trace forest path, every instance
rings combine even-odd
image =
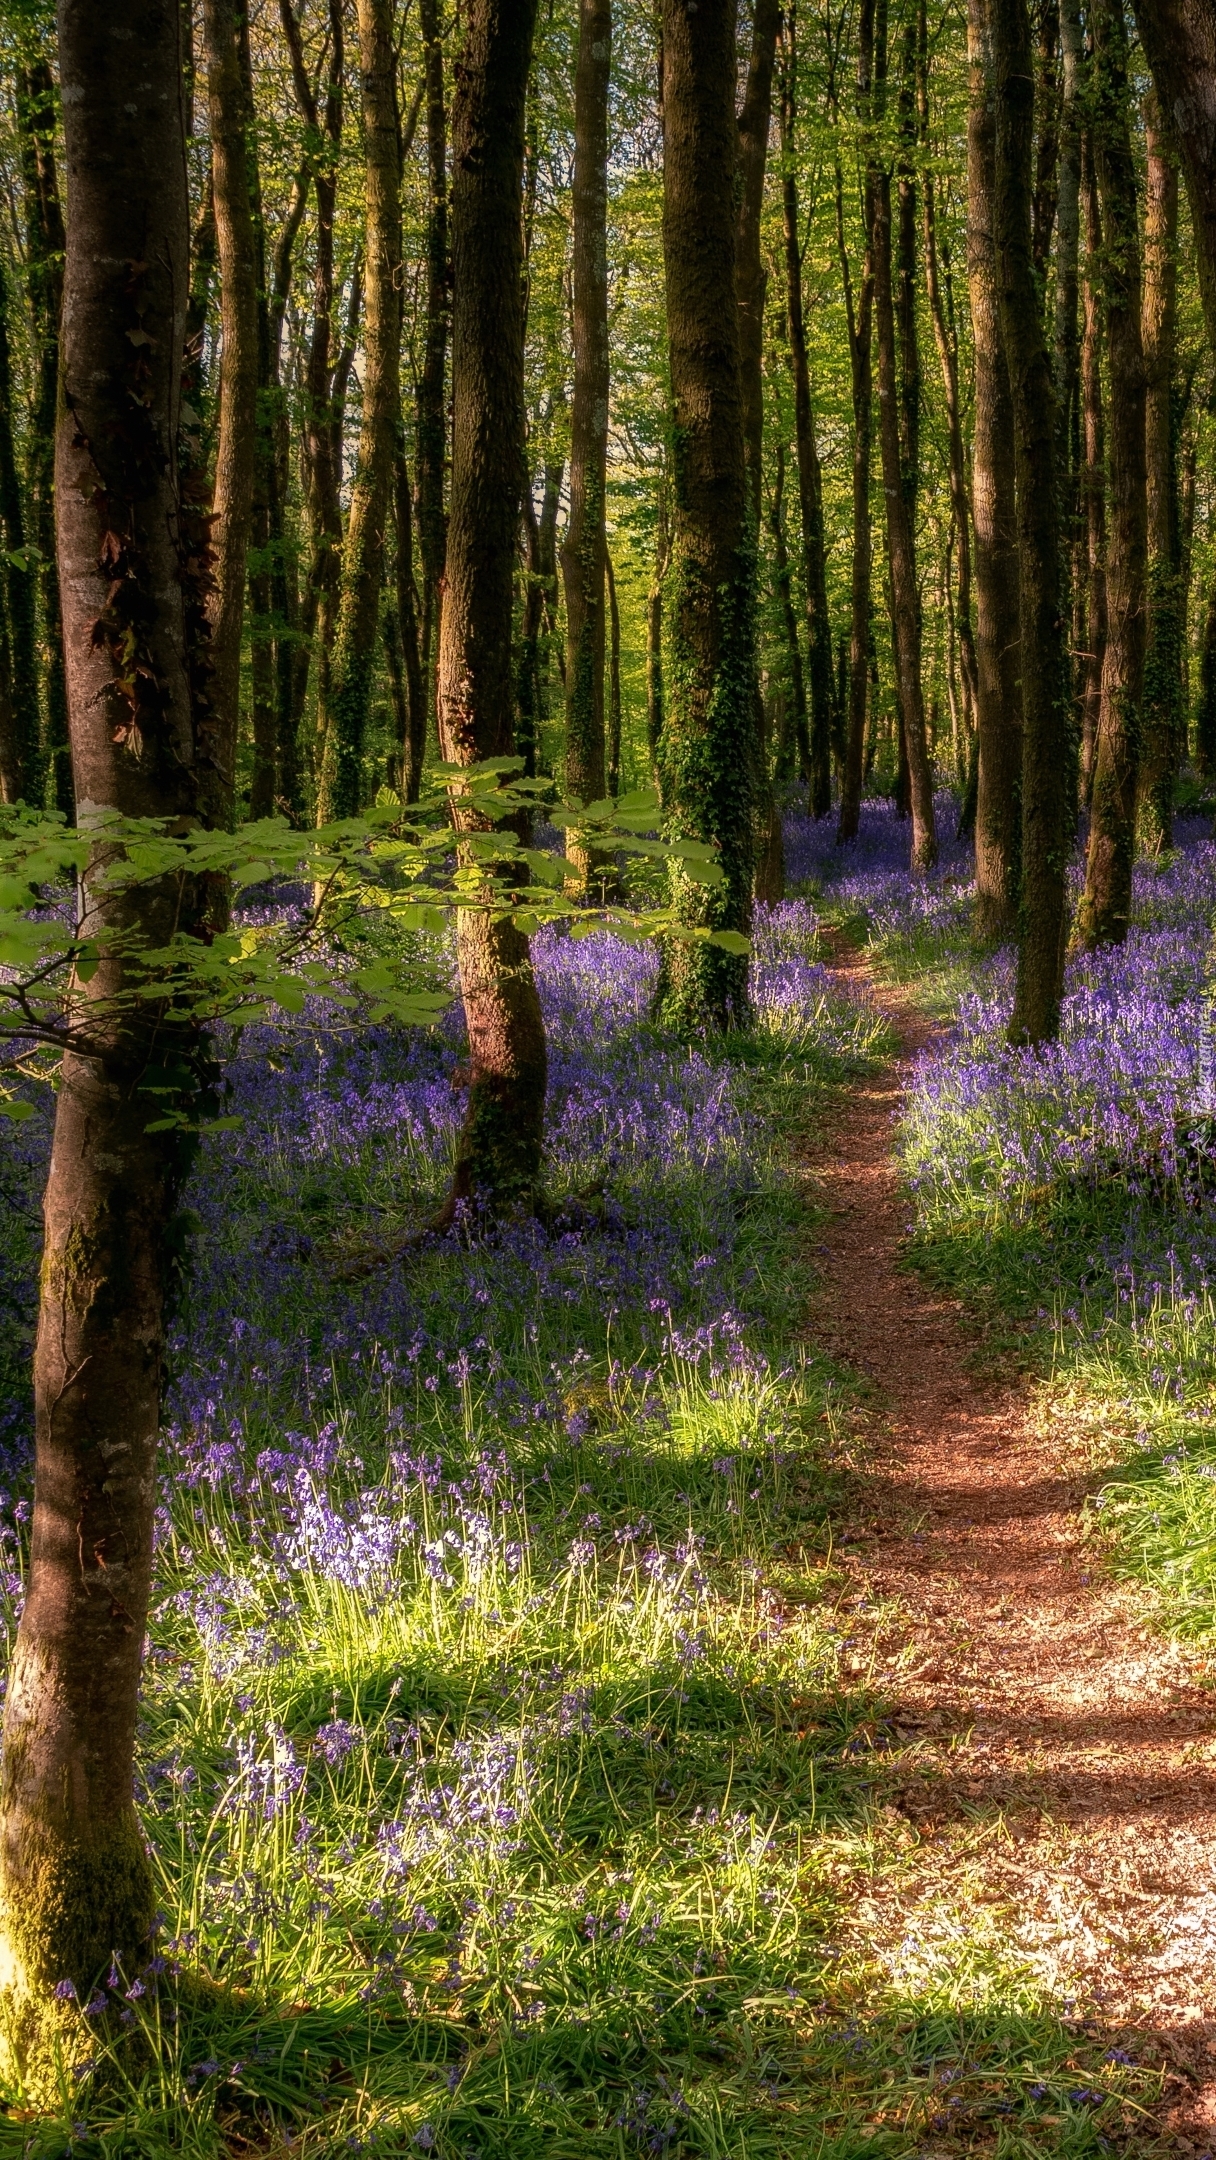
[[[841,1561],[867,1605],[886,1600],[898,1610],[894,1625],[857,1613],[854,1650],[869,1638],[874,1683],[904,1746],[890,1770],[889,1800],[918,1830],[909,1874],[861,1899],[856,1928],[871,1950],[948,1937],[950,1908],[966,1899],[972,1926],[986,1904],[994,1930],[1138,2056],[1168,2064],[1165,2150],[1203,2155],[1216,2146],[1216,1703],[1190,1676],[1183,1653],[1142,1624],[1132,1594],[1107,1578],[1088,1544],[1080,1505],[1092,1483],[1080,1444],[1041,1411],[1028,1387],[983,1374],[960,1307],[905,1267],[908,1202],[900,1187],[893,1125],[915,1061],[935,1032],[906,991],[876,981],[864,955],[839,944],[831,957],[837,980],[867,985],[896,1033],[897,1057],[849,1093],[814,1171],[821,1205],[819,1280],[811,1318],[815,1339],[874,1383],[878,1415],[865,1420],[860,1465],[863,1512]]]

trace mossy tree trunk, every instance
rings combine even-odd
[[[451,305],[448,223],[447,126],[442,12],[438,0],[420,0],[420,25],[426,48],[426,129],[428,196],[426,239],[426,312],[423,362],[416,395],[416,463],[418,537],[421,574],[421,663],[428,704],[431,698],[438,639],[446,533],[444,488],[447,453],[445,392]]]
[[[323,756],[317,796],[317,822],[357,815],[364,797],[363,760],[385,559],[385,543],[400,425],[400,375],[402,258],[400,140],[391,0],[357,0],[365,180],[365,240],[361,433],[347,521],[332,660],[317,720]]]
[[[872,523],[870,497],[873,419],[873,265],[870,247],[876,167],[873,141],[866,142],[863,185],[863,225],[867,240],[859,287],[855,292],[844,226],[843,175],[838,161],[835,169],[836,239],[846,303],[853,417],[852,468],[852,563],[846,742],[836,843],[845,844],[857,837],[864,776],[864,759],[869,677],[872,599]],[[873,87],[875,0],[860,0],[856,97],[859,122],[868,127]]]
[[[759,536],[763,487],[764,358],[764,310],[768,275],[762,248],[762,218],[772,106],[774,61],[781,14],[779,0],[760,0],[753,13],[751,45],[743,99],[738,115],[738,206],[735,259],[736,296],[739,312],[741,378],[749,510],[754,536]],[[781,812],[773,787],[764,704],[757,672],[753,684],[756,839],[756,897],[772,905],[784,897],[784,863]]]
[[[988,0],[968,0],[970,95],[968,126],[968,266],[974,350],[974,423],[972,467],[977,625],[976,929],[986,939],[1012,935],[1016,923],[1021,825],[1022,700],[1013,406],[1001,324],[996,222],[996,102]]]
[[[1093,59],[1094,157],[1105,236],[1102,266],[1105,328],[1109,366],[1109,448],[1110,528],[1107,555],[1107,637],[1093,781],[1085,889],[1078,917],[1078,937],[1085,948],[1124,940],[1130,918],[1145,665],[1147,536],[1146,404],[1137,183],[1130,128],[1127,40],[1121,0],[1098,0],[1092,11]]]
[[[1018,1044],[1050,1039],[1058,1030],[1066,931],[1066,875],[1072,835],[1072,800],[1066,627],[1062,613],[1054,387],[1033,260],[1032,229],[1033,80],[1030,26],[1025,0],[990,0],[996,118],[996,228],[1000,267],[1001,325],[1013,405],[1017,497],[1023,738],[1021,868],[1017,973],[1010,1036]]]
[[[664,259],[672,402],[673,508],[666,616],[669,660],[660,757],[665,824],[671,836],[713,843],[719,851],[722,883],[705,888],[673,870],[674,901],[689,926],[746,934],[750,924],[753,863],[755,606],[755,540],[748,508],[738,316],[735,286],[735,8],[732,0],[704,0],[693,15],[680,0],[663,0]],[[748,1015],[747,958],[707,943],[670,940],[665,947],[662,997],[669,1020],[690,1032],[742,1023]]]
[[[151,1562],[169,1228],[182,1166],[181,1141],[148,1129],[163,1098],[143,1092],[154,1078],[191,1104],[198,1082],[198,1043],[170,1037],[152,1015],[119,1024],[99,1013],[93,1055],[64,1057],[44,1211],[46,1229],[35,1367],[35,1491],[28,1584],[5,1705],[0,1824],[0,1910],[5,2038],[36,2090],[50,2090],[55,1984],[69,1979],[82,1995],[115,1953],[132,1977],[146,1960],[156,1892],[133,1802],[133,1744]],[[202,533],[185,531],[178,496],[180,379],[188,282],[188,228],[178,0],[62,0],[58,15],[68,203],[61,401],[54,482],[76,797],[132,815],[193,819],[200,797],[200,598],[187,581]],[[198,909],[175,889],[141,888],[111,910],[155,943],[198,922]],[[81,1021],[120,985],[120,962],[107,961],[79,993]]]
[[[1132,0],[1136,24],[1153,77],[1161,109],[1172,131],[1188,193],[1202,302],[1210,342],[1216,350],[1216,15],[1209,0]]]
[[[535,0],[500,8],[495,0],[470,0],[453,109],[453,173],[450,208],[454,285],[452,336],[454,430],[438,689],[440,739],[445,758],[461,765],[511,753],[513,742],[512,614],[516,539],[525,474],[525,435],[521,201],[526,93],[535,21]],[[513,925],[470,908],[457,917],[457,954],[469,1041],[468,1098],[448,1213],[462,1203],[502,1211],[533,1208],[540,1183],[547,1043],[526,937]]]
[[[1174,782],[1185,744],[1183,559],[1178,466],[1180,419],[1177,332],[1178,171],[1153,93],[1144,107],[1147,165],[1143,314],[1145,374],[1148,547],[1148,618],[1139,822],[1145,846],[1156,854],[1172,846]]]
[[[610,381],[607,244],[608,100],[612,36],[611,0],[580,0],[578,47],[575,74],[575,137],[572,194],[572,301],[574,364],[569,467],[569,507],[561,555],[567,626],[566,701],[566,793],[583,803],[602,800],[605,793],[606,524],[605,493]],[[572,841],[567,850],[577,882],[584,882],[598,858]]]
[[[36,649],[37,639],[37,591],[35,570],[26,553],[27,533],[13,422],[16,406],[10,351],[8,282],[4,269],[0,264],[0,534],[3,538],[4,559],[0,569],[2,600],[11,666],[9,683],[7,740],[0,745],[0,781],[5,799],[42,807],[43,771]]]
[[[25,212],[28,292],[37,372],[31,423],[27,438],[27,482],[32,512],[32,537],[39,553],[38,576],[46,692],[45,756],[50,768],[51,798],[67,817],[74,818],[58,574],[55,551],[53,474],[63,276],[64,229],[55,154],[56,100],[50,65],[41,59],[18,71],[16,101]]]

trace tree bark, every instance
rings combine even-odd
[[[55,158],[56,101],[51,68],[40,60],[19,71],[16,102],[22,168],[30,307],[36,365],[35,391],[27,451],[27,481],[32,513],[32,537],[40,555],[37,568],[45,678],[45,751],[54,803],[71,822],[74,818],[58,574],[55,551],[53,471],[62,304],[64,229]]]
[[[976,552],[977,640],[976,930],[982,938],[1010,937],[1016,927],[1021,845],[1022,687],[1013,403],[1001,321],[996,188],[996,94],[989,0],[968,0],[970,95],[968,130],[968,266],[974,350],[975,400],[972,477]]]
[[[926,732],[921,665],[922,615],[916,568],[914,530],[907,489],[908,475],[904,464],[906,416],[898,358],[892,268],[892,202],[890,169],[880,161],[875,174],[871,239],[878,352],[880,428],[898,701],[907,760],[912,824],[911,868],[923,875],[937,860],[932,778]],[[875,45],[875,82],[881,85],[885,78],[886,0],[878,0]],[[902,378],[907,379],[909,358],[906,354]]]
[[[738,318],[734,276],[735,62],[733,0],[702,0],[694,17],[680,0],[663,0],[663,241],[673,418],[673,505],[668,636],[672,663],[660,749],[665,820],[670,836],[713,843],[719,852],[722,883],[704,888],[673,870],[673,901],[689,926],[746,934],[750,921],[753,862],[754,608],[755,543],[748,510]],[[747,958],[708,944],[671,941],[664,949],[662,996],[667,1015],[677,1027],[696,1031],[742,1023],[748,1014]]]
[[[842,172],[838,161],[835,176],[837,245],[846,301],[853,415],[852,474],[853,535],[849,664],[848,719],[837,838],[838,846],[857,837],[864,776],[865,737],[868,695],[872,592],[872,535],[870,497],[873,409],[872,352],[873,272],[871,245],[877,167],[872,144],[867,145],[863,185],[863,219],[866,241],[860,291],[855,299],[844,227]],[[870,120],[875,16],[874,0],[860,0],[857,91],[858,116],[864,126]]]
[[[661,749],[665,703],[662,641],[663,621],[663,594],[670,556],[670,535],[664,479],[660,477],[657,488],[655,558],[652,583],[647,598],[646,631],[646,728],[652,783],[661,798]]]
[[[821,466],[816,439],[803,304],[801,223],[794,138],[797,106],[797,62],[792,15],[784,31],[780,111],[784,240],[789,344],[794,382],[795,431],[807,614],[810,721],[810,813],[816,820],[831,813],[831,750],[834,692],[831,635],[826,593],[826,555]]]
[[[790,682],[790,732],[798,754],[800,769],[810,764],[806,690],[796,611],[794,606],[784,518],[785,446],[779,440],[775,446],[775,478],[769,520],[773,543],[776,586],[784,630]]]
[[[776,42],[781,19],[780,0],[760,0],[754,10],[748,71],[743,101],[738,116],[738,208],[735,251],[735,281],[739,318],[744,444],[752,534],[758,544],[761,517],[763,450],[763,334],[767,273],[762,251],[761,228],[767,155],[772,113],[772,85]],[[783,873],[783,861],[772,837],[780,838],[781,824],[770,775],[765,710],[757,672],[753,685],[756,834],[757,850],[768,866],[767,899],[782,898],[774,880]]]
[[[1085,533],[1081,499],[1081,454],[1080,345],[1078,327],[1081,194],[1081,122],[1080,105],[1084,52],[1079,0],[1063,0],[1059,10],[1062,65],[1054,327],[1054,377],[1057,395],[1057,455],[1061,507],[1066,521],[1066,545],[1063,562],[1066,585],[1065,612],[1072,622],[1071,690],[1078,715],[1084,675],[1086,574],[1084,567]]]
[[[0,524],[6,556],[3,566],[3,597],[11,668],[8,707],[7,745],[0,752],[0,781],[8,801],[24,800],[28,805],[42,809],[43,775],[36,645],[37,608],[35,571],[27,556],[25,515],[12,421],[15,407],[9,339],[7,278],[0,263]]]
[[[1146,632],[1147,495],[1145,440],[1146,394],[1141,311],[1142,306],[1136,175],[1129,125],[1126,34],[1121,0],[1095,0],[1091,18],[1094,47],[1094,157],[1106,243],[1103,261],[1104,312],[1110,377],[1109,428],[1110,528],[1107,561],[1107,635],[1092,794],[1085,890],[1078,917],[1078,937],[1085,948],[1124,940],[1130,917]]]
[[[438,637],[446,535],[444,498],[447,455],[445,388],[451,307],[450,266],[448,256],[448,190],[443,28],[439,0],[420,0],[420,24],[426,47],[426,123],[428,194],[426,249],[427,276],[424,357],[416,395],[416,438],[417,518],[422,587],[421,657],[427,695],[430,700]]]
[[[133,1743],[150,1571],[170,1219],[184,1162],[179,1138],[147,1130],[160,1099],[140,1091],[153,1058],[188,1105],[198,1084],[198,1043],[172,1036],[152,1013],[117,1024],[97,1007],[121,985],[121,962],[110,957],[77,993],[79,1016],[97,1012],[95,1054],[64,1057],[44,1210],[46,1231],[35,1369],[35,1495],[27,1595],[5,1702],[0,1854],[6,2043],[31,2089],[48,2099],[61,2089],[60,2042],[71,2056],[72,2034],[54,2032],[56,1983],[69,1979],[83,1995],[114,1953],[133,1976],[145,1960],[156,1894],[133,1803]],[[56,453],[56,510],[72,747],[78,799],[143,817],[195,818],[201,781],[194,700],[205,662],[201,596],[188,582],[202,533],[183,533],[177,490],[180,377],[189,272],[179,0],[120,0],[100,11],[88,0],[63,0],[58,13],[68,199],[62,386]],[[144,932],[154,946],[199,918],[173,881],[106,904],[110,921]]]
[[[394,619],[403,662],[404,688],[402,727],[399,743],[399,783],[402,800],[410,804],[419,800],[425,758],[428,708],[416,606],[413,564],[413,532],[411,490],[404,445],[399,432],[394,457],[393,516],[396,538]]]
[[[1147,171],[1144,262],[1143,333],[1145,371],[1148,565],[1148,615],[1139,818],[1144,843],[1152,854],[1171,848],[1175,775],[1185,746],[1185,707],[1182,694],[1184,638],[1183,573],[1178,471],[1177,288],[1178,170],[1163,129],[1155,95],[1145,100]]]
[[[607,793],[615,800],[620,793],[622,737],[621,646],[621,625],[614,571],[610,553],[606,553],[605,562],[609,604],[610,647],[609,662],[607,751]]]
[[[521,197],[526,93],[535,19],[535,0],[500,9],[496,0],[469,0],[465,49],[458,64],[453,112],[452,254],[453,258],[453,454],[439,666],[438,709],[443,755],[459,765],[511,753],[513,738],[512,622],[515,543],[525,471]],[[469,1042],[468,1099],[449,1204],[509,1210],[534,1207],[540,1182],[546,1071],[545,1032],[526,939],[512,923],[467,909],[457,917],[457,954]]]
[[[1216,350],[1216,15],[1209,0],[1133,0],[1135,19],[1160,102],[1162,116],[1176,145],[1187,190],[1197,253],[1200,289],[1210,345]]]
[[[357,0],[365,171],[365,235],[361,436],[347,522],[331,668],[319,712],[322,758],[316,821],[356,816],[364,800],[363,759],[385,556],[385,542],[400,421],[401,276],[400,146],[391,0]]]
[[[1085,219],[1086,255],[1082,291],[1083,323],[1080,358],[1083,443],[1081,478],[1085,534],[1085,614],[1080,693],[1081,717],[1081,794],[1087,806],[1092,790],[1107,637],[1106,538],[1106,441],[1102,357],[1102,321],[1099,280],[1102,249],[1102,223],[1089,132],[1083,140],[1081,185]]]
[[[611,0],[580,0],[578,49],[575,76],[575,143],[572,194],[572,270],[574,369],[571,415],[569,508],[561,556],[567,623],[566,708],[566,795],[585,803],[602,799],[605,793],[605,490],[610,376],[608,321],[607,218],[608,100],[612,34]],[[585,882],[596,858],[572,842],[566,848],[577,882]]]
[[[1061,123],[1060,0],[1037,0],[1037,53],[1035,178],[1032,217],[1032,247],[1035,270],[1043,286],[1046,281],[1058,200]]]
[[[213,197],[220,270],[221,360],[219,425],[214,486],[212,540],[214,589],[210,605],[215,761],[209,812],[217,822],[227,823],[233,815],[247,558],[252,523],[259,367],[257,255],[250,156],[253,119],[249,85],[241,60],[242,12],[234,0],[204,0],[203,20],[207,73]]]
[[[1021,869],[1017,974],[1010,1037],[1014,1043],[1038,1043],[1058,1032],[1066,930],[1066,881],[1071,832],[1066,631],[1061,609],[1055,401],[1050,358],[1045,340],[1032,247],[1033,82],[1030,29],[1025,0],[991,0],[996,112],[996,193],[1002,328],[1014,413],[1020,596],[1020,648],[1023,716]]]

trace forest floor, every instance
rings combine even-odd
[[[884,1694],[900,1751],[886,1799],[918,1832],[919,1860],[906,1874],[870,1880],[851,1923],[869,1954],[986,1903],[999,1930],[1095,2036],[1110,2040],[1113,2059],[1156,2063],[1163,2073],[1161,2109],[1142,2125],[1152,2150],[1204,2155],[1216,2139],[1216,1731],[1211,1694],[1192,1673],[1186,1651],[1145,1623],[1144,1601],[1103,1571],[1084,1503],[1099,1484],[1089,1450],[1007,1357],[995,1363],[965,1307],[913,1271],[907,1255],[908,1207],[895,1150],[895,1124],[915,1061],[935,1034],[910,990],[876,975],[866,954],[837,939],[832,970],[841,984],[866,985],[893,1029],[897,1057],[845,1094],[812,1171],[824,1214],[811,1323],[816,1339],[873,1390],[857,1431],[858,1511],[838,1560],[880,1619],[869,1646],[871,1683]]]

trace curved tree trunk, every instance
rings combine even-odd
[[[252,529],[259,369],[257,252],[250,150],[253,118],[247,76],[241,62],[242,18],[235,0],[204,0],[203,16],[212,156],[212,185],[220,271],[222,356],[212,535],[214,589],[210,605],[215,770],[209,788],[209,815],[225,824],[233,815],[238,731],[241,646],[244,619],[247,553]]]
[[[153,1100],[139,1087],[151,1057],[172,1069],[187,1107],[197,1084],[197,1042],[166,1037],[152,1017],[99,1022],[96,1055],[64,1058],[44,1210],[46,1231],[35,1369],[35,1497],[27,1594],[5,1704],[0,1843],[5,2041],[37,2094],[57,2095],[64,2070],[49,2059],[56,1984],[71,1979],[82,1998],[114,1953],[133,1976],[144,1963],[155,1906],[153,1878],[133,1805],[133,1742],[149,1581],[168,1262],[166,1231],[184,1161],[180,1138],[151,1131]],[[180,11],[175,0],[61,0],[59,23],[68,207],[61,405],[56,448],[56,506],[74,771],[78,798],[140,816],[194,818],[200,790],[191,679],[201,665],[201,603],[186,581],[201,533],[183,533],[177,492],[180,377],[188,283],[188,214],[182,125]],[[142,887],[106,911],[157,944],[198,917],[175,890]],[[81,1017],[120,985],[120,962],[107,960],[79,994]]]
[[[385,558],[385,542],[400,421],[401,275],[400,145],[395,86],[396,63],[391,0],[357,0],[365,169],[365,243],[361,436],[348,516],[332,662],[318,722],[324,751],[317,805],[317,822],[356,815],[364,802],[363,758]]]
[[[1001,294],[1001,324],[1013,402],[1017,494],[1023,730],[1021,876],[1017,975],[1010,1036],[1015,1043],[1037,1043],[1058,1032],[1067,921],[1066,878],[1072,828],[1066,630],[1062,616],[1054,390],[1032,255],[1033,79],[1027,0],[990,0],[996,110],[996,202]]]
[[[471,0],[453,110],[452,246],[454,281],[453,338],[454,435],[438,686],[439,731],[445,759],[464,765],[511,753],[513,737],[512,621],[515,545],[525,468],[521,200],[526,92],[535,18],[535,0],[500,9],[496,0]],[[469,1041],[468,1106],[459,1144],[449,1213],[461,1202],[498,1209],[533,1208],[540,1181],[547,1043],[526,939],[514,925],[468,909],[457,917],[457,954]]]
[[[1092,12],[1094,47],[1094,158],[1107,245],[1102,263],[1110,381],[1109,424],[1110,526],[1107,565],[1107,637],[1093,783],[1085,890],[1078,917],[1078,935],[1085,948],[1124,939],[1130,917],[1146,629],[1147,493],[1145,437],[1146,396],[1141,315],[1141,287],[1136,178],[1129,124],[1126,35],[1121,0],[1097,0]]]
[[[585,803],[603,799],[605,792],[605,491],[610,375],[608,328],[607,219],[608,101],[612,31],[611,0],[580,0],[579,37],[575,79],[575,143],[572,200],[574,378],[571,414],[569,509],[561,555],[567,626],[566,709],[566,788],[568,796]],[[584,883],[596,857],[572,843],[567,848],[577,880]]]
[[[1001,323],[996,221],[996,100],[988,0],[968,0],[970,99],[968,130],[968,266],[974,346],[975,398],[972,483],[974,512],[977,625],[976,928],[982,938],[1011,936],[1016,924],[1021,831],[1022,696],[1013,406]]]
[[[663,0],[664,256],[673,416],[673,506],[668,627],[671,668],[660,750],[665,821],[671,836],[714,843],[720,851],[721,883],[708,889],[673,871],[673,900],[688,924],[745,935],[750,922],[753,858],[754,541],[748,508],[734,259],[736,153],[734,0],[702,0],[694,16],[681,0]],[[740,1023],[748,1014],[747,957],[707,944],[670,941],[664,952],[663,1000],[673,1024],[691,1031]]]
[[[1185,704],[1183,699],[1184,615],[1182,544],[1178,479],[1177,280],[1178,170],[1163,130],[1155,96],[1149,94],[1145,109],[1147,161],[1143,321],[1145,375],[1148,548],[1148,616],[1139,819],[1145,846],[1155,854],[1172,846],[1174,780],[1185,744]]]

